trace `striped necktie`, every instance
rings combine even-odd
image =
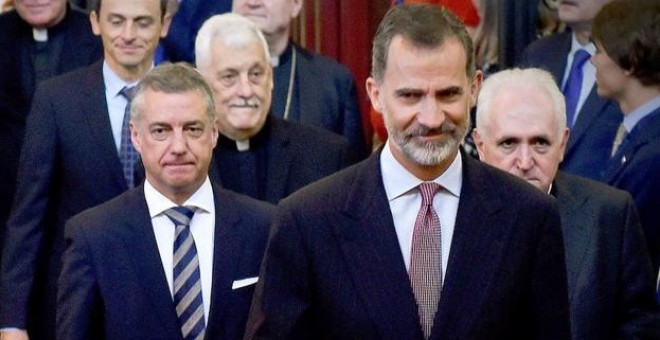
[[[174,302],[184,340],[200,340],[204,338],[205,330],[204,310],[202,297],[200,269],[197,252],[194,240],[190,230],[190,223],[196,208],[180,207],[169,208],[165,213],[175,225],[175,232],[173,266]]]

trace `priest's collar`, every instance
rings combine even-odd
[[[281,55],[277,56],[275,56],[271,55],[270,61],[272,67],[277,67],[280,65],[289,63],[291,58],[293,47],[293,43],[291,42],[290,41],[286,48]]]
[[[217,147],[223,150],[230,151],[236,151],[243,152],[253,150],[267,144],[270,133],[271,125],[272,125],[270,112],[266,118],[264,125],[260,131],[256,134],[250,138],[246,140],[233,140],[220,133]]]

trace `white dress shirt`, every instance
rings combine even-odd
[[[577,119],[579,112],[586,101],[595,84],[595,76],[596,70],[593,64],[588,59],[582,67],[583,75],[583,79],[582,86],[574,117],[574,123]],[[581,45],[577,40],[574,32],[572,38],[571,49],[567,57],[567,62],[561,85],[561,89],[563,90],[568,80],[575,53],[580,49],[583,49],[592,56],[596,53],[596,46],[591,42],[585,45]]]
[[[424,182],[406,170],[393,156],[390,149],[391,145],[388,141],[382,151],[380,161],[383,182],[392,215],[399,244],[407,271],[410,267],[410,264],[413,232],[416,218],[422,203],[421,195],[417,187]],[[444,188],[434,196],[433,206],[440,220],[441,233],[442,267],[443,283],[447,270],[447,266],[457,213],[460,194],[462,186],[462,160],[459,153],[445,172],[433,181]]]
[[[197,250],[200,270],[205,323],[208,324],[212,283],[214,241],[215,225],[215,209],[213,192],[208,176],[202,186],[181,206],[193,207],[197,208],[191,221],[190,228]],[[163,212],[178,205],[165,197],[152,186],[147,178],[144,185],[144,192],[161,260],[172,298],[173,298],[173,256],[175,225]]]

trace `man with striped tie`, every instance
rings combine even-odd
[[[181,64],[167,64],[154,69],[137,85],[131,105],[131,137],[145,167],[146,179],[144,184],[106,203],[81,213],[70,220],[66,227],[66,249],[58,288],[57,327],[58,339],[242,339],[251,298],[268,235],[268,228],[274,208],[267,204],[213,186],[208,177],[208,169],[218,136],[212,92],[199,73],[192,68]]]

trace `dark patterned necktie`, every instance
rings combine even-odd
[[[175,225],[175,232],[173,266],[173,280],[174,302],[184,340],[200,340],[204,338],[205,330],[204,310],[201,286],[201,278],[197,251],[193,237],[190,231],[190,222],[194,214],[194,208],[183,207],[179,206],[170,209],[164,212]]]
[[[119,156],[122,163],[123,171],[126,182],[129,188],[135,187],[134,175],[135,167],[138,157],[138,153],[134,147],[131,140],[131,135],[129,123],[130,119],[130,107],[134,92],[134,87],[124,87],[119,93],[127,99],[127,103],[122,122],[121,139],[120,143]]]
[[[426,182],[419,185],[419,189],[422,197],[422,203],[414,225],[409,275],[414,295],[417,302],[422,329],[426,340],[430,336],[441,293],[442,283],[442,266],[441,231],[439,218],[433,207],[433,197],[441,188],[438,184],[431,182]]]

